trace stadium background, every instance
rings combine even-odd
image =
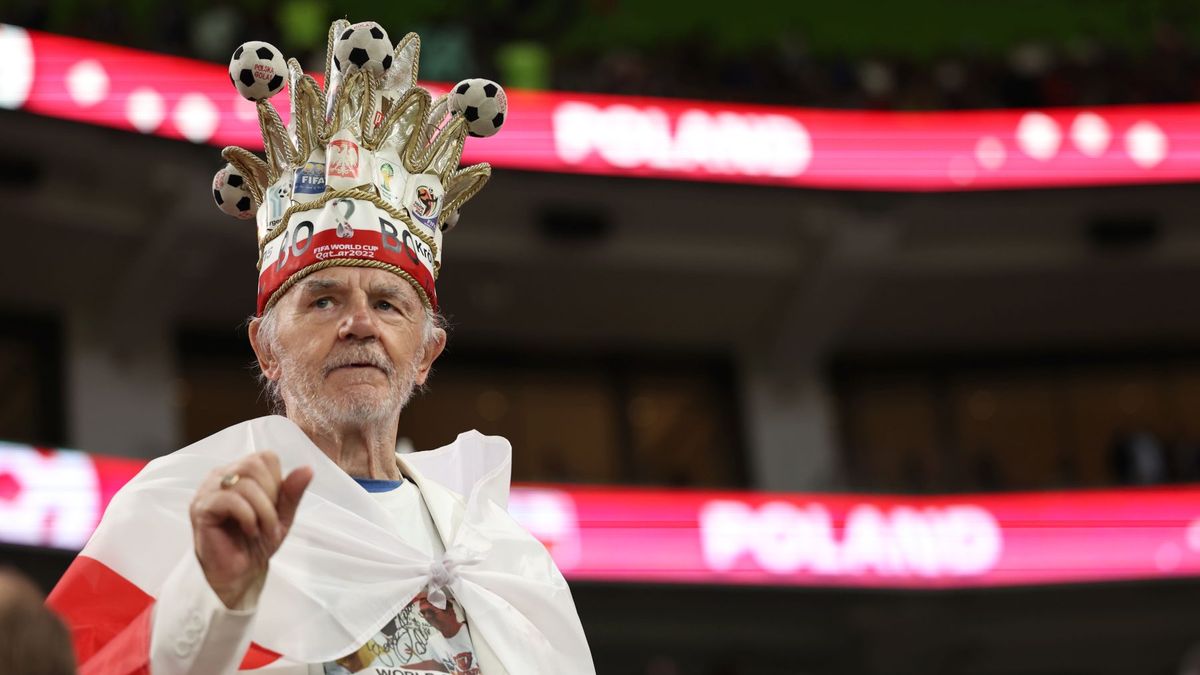
[[[1200,288],[1200,234],[1193,219],[1200,196],[1190,182],[1132,181],[1117,185],[928,192],[844,190],[500,169],[450,237],[439,292],[453,331],[430,387],[402,416],[402,432],[416,448],[436,448],[471,427],[512,440],[516,483],[722,489],[790,493],[968,494],[1105,489],[1200,481],[1200,324],[1190,289]],[[319,70],[329,19],[378,20],[397,38],[409,29],[422,33],[422,79],[450,82],[477,74],[512,88],[887,112],[1186,104],[1200,96],[1200,6],[1183,2],[870,3],[870,9],[832,3],[730,8],[729,3],[517,2],[374,4],[296,0],[271,3],[5,3],[0,23],[221,64],[243,39],[266,39]],[[8,247],[0,295],[0,440],[147,459],[267,410],[252,375],[243,322],[252,309],[253,235],[246,224],[223,217],[207,199],[210,176],[221,164],[213,147],[18,111],[0,111],[0,188]],[[941,591],[587,581],[572,585],[601,673],[1180,673],[1199,642],[1192,579],[1170,578]],[[66,550],[5,544],[0,555],[50,587],[71,557]]]

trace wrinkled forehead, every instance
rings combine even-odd
[[[314,272],[306,276],[289,289],[285,296],[291,302],[301,302],[308,298],[334,293],[350,293],[365,292],[369,298],[383,298],[408,305],[421,305],[421,299],[408,281],[386,270],[358,267],[339,267],[335,266]]]

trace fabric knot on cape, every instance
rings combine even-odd
[[[433,561],[430,565],[429,571],[430,579],[426,586],[428,602],[437,608],[442,610],[446,609],[447,598],[445,589],[450,588],[459,579],[458,568],[477,564],[483,561],[486,552],[459,547],[448,551],[440,558]]]

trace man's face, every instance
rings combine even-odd
[[[419,610],[425,620],[445,637],[449,638],[455,636],[463,623],[458,620],[452,607],[448,604],[445,609],[440,609],[430,603],[425,595],[419,598]]]
[[[288,291],[274,307],[274,339],[261,339],[261,321],[251,322],[251,338],[265,376],[278,382],[290,415],[301,415],[328,427],[343,427],[395,420],[415,387],[424,384],[432,364],[443,348],[445,335],[439,329],[428,345],[424,339],[426,312],[411,284],[388,271],[365,268],[334,267],[310,274]]]

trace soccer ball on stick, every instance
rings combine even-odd
[[[253,101],[265,100],[282,90],[287,77],[287,65],[280,51],[274,46],[262,41],[251,41],[241,45],[234,52],[229,65],[230,80],[244,98]]]
[[[376,22],[368,21],[354,24],[342,32],[335,43],[333,62],[338,72],[345,75],[356,70],[366,70],[375,78],[381,77],[391,67],[393,60],[393,47],[385,30]]]
[[[214,199],[219,209],[228,215],[241,219],[248,219],[255,216],[256,210],[250,193],[247,189],[247,178],[240,173],[232,164],[227,164],[215,174],[212,187]]]
[[[475,78],[462,81],[453,88],[449,95],[449,105],[454,114],[461,114],[467,123],[469,135],[477,137],[486,137],[494,135],[503,124],[507,110],[507,97],[502,87],[493,81],[480,78]]]

